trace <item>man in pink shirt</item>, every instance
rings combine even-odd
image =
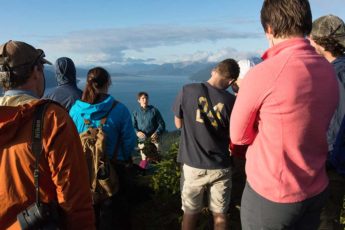
[[[325,169],[325,163],[327,155],[327,145],[326,134],[329,124],[338,102],[338,85],[332,65],[316,53],[315,50],[305,38],[311,31],[312,21],[310,6],[308,0],[265,0],[261,10],[261,21],[270,47],[262,56],[264,61],[250,70],[242,82],[231,117],[230,134],[232,143],[238,145],[249,145],[246,156],[247,160],[246,165],[247,183],[242,197],[241,214],[242,229],[317,229],[321,210],[327,197],[328,178]]]

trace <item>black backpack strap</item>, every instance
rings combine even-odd
[[[36,107],[36,109],[32,126],[32,140],[31,147],[36,159],[35,162],[34,177],[34,181],[36,196],[36,203],[39,207],[40,204],[39,191],[39,167],[38,167],[41,154],[43,149],[42,142],[42,134],[44,118],[44,114],[47,107],[50,102],[51,101],[46,101]]]

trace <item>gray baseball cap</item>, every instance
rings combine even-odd
[[[314,38],[331,38],[335,39],[338,43],[345,47],[345,25],[344,21],[340,18],[336,16],[332,15],[327,15],[319,18],[314,21],[312,26],[312,30],[310,35]]]

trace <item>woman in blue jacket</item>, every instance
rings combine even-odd
[[[131,119],[131,114],[124,104],[118,102],[111,112],[111,109],[115,100],[112,96],[108,94],[108,90],[111,83],[111,79],[109,73],[104,69],[100,67],[92,68],[88,73],[86,86],[81,100],[77,100],[70,110],[70,114],[76,126],[79,133],[83,132],[88,128],[84,121],[85,118],[91,122],[91,126],[95,127],[99,126],[102,118],[110,111],[105,124],[104,124],[103,129],[107,135],[108,141],[106,143],[106,152],[111,160],[114,156],[115,146],[117,149],[117,160],[125,161],[130,160],[132,152],[135,146],[136,138]]]
[[[120,229],[130,229],[130,213],[126,199],[120,197],[128,193],[132,188],[127,186],[127,182],[131,180],[130,175],[126,175],[126,171],[123,169],[127,162],[131,162],[131,154],[135,146],[136,141],[136,137],[132,123],[130,113],[126,106],[121,103],[116,103],[115,107],[113,106],[115,99],[107,93],[111,82],[110,74],[104,69],[99,66],[88,71],[86,86],[81,100],[77,100],[70,110],[70,114],[76,126],[79,133],[86,131],[88,127],[85,123],[84,119],[89,120],[91,127],[99,127],[102,118],[107,117],[105,124],[103,126],[103,130],[106,135],[106,153],[110,159],[116,158],[115,168],[119,177],[120,185],[120,189],[118,193],[99,205],[95,206],[97,229],[105,229],[115,225]],[[119,209],[123,210],[119,214]]]

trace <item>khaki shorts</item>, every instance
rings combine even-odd
[[[211,170],[194,168],[184,164],[182,170],[181,180],[180,183],[181,189],[182,209],[185,213],[190,214],[195,214],[200,212],[204,206],[204,196],[205,190],[208,194],[208,206],[210,210],[214,213],[226,213],[228,209],[230,201],[231,193],[231,168],[219,169]]]

